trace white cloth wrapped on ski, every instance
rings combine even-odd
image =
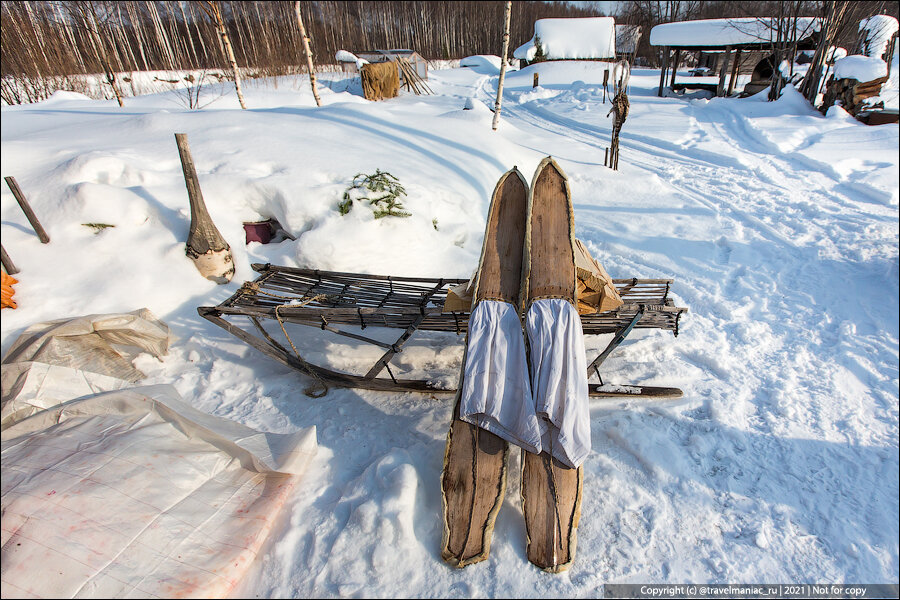
[[[578,467],[591,451],[590,418],[588,400],[587,368],[582,325],[576,309],[571,303],[561,299],[536,300],[526,314],[526,331],[529,342],[532,378],[531,383],[536,413],[546,427],[542,436],[542,449],[570,467]]]
[[[478,303],[470,316],[460,409],[460,419],[482,428],[531,452],[540,453],[542,432],[535,410],[528,373],[525,345],[520,319],[514,306],[506,302],[487,300]]]
[[[581,323],[575,307],[563,300],[550,299],[534,301],[526,317],[526,326],[531,352],[531,373],[529,377],[521,324],[514,307],[506,302],[482,301],[477,305],[470,318],[459,418],[489,431],[514,444],[534,453],[546,451],[570,467],[578,467],[590,451],[590,435],[586,365]]]

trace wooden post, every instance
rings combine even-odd
[[[609,64],[604,71],[603,84],[604,91],[603,96],[603,103],[604,105],[608,92],[608,84],[610,71],[609,70]]]
[[[666,76],[668,64],[668,54],[669,52],[668,47],[663,46],[662,51],[661,69],[660,78],[658,92],[658,97],[663,97],[663,90],[665,83]]]
[[[671,78],[670,87],[674,87],[676,79],[677,69],[679,64],[681,48],[676,48],[674,55],[673,62],[672,74]]]
[[[729,82],[727,91],[726,96],[730,96],[733,92],[735,87],[735,81],[738,74],[741,54],[742,50],[741,48],[737,48],[735,54],[734,61]]]
[[[535,88],[539,86],[539,75],[536,71],[533,75],[533,88]]]
[[[48,235],[40,223],[23,194],[16,181],[12,175],[4,178],[7,184],[32,227],[42,243],[49,243],[50,239]]]
[[[176,133],[175,137],[180,157],[191,210],[190,232],[186,244],[186,254],[194,261],[195,265],[204,277],[221,284],[229,282],[234,274],[234,263],[230,247],[214,224],[204,202],[193,160],[190,151],[186,133]]]
[[[731,46],[726,46],[722,63],[720,68],[719,81],[717,88],[716,96],[721,97],[725,90],[725,82],[731,51]]]
[[[298,24],[301,34],[303,45],[307,60],[307,65],[312,91],[317,107],[322,105],[316,86],[316,75],[314,69],[313,59],[308,36],[302,20],[300,5],[300,0],[295,0],[295,11]]]
[[[0,261],[7,274],[12,275],[18,273],[19,269],[13,263],[7,253],[5,249],[0,244]]]
[[[509,47],[511,11],[511,0],[506,1],[504,21],[505,22],[502,40],[501,63],[497,94],[493,119],[492,124],[492,130],[496,131],[498,127],[501,110],[503,88],[507,63],[508,45]]]

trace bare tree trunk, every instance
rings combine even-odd
[[[503,88],[505,77],[510,34],[511,8],[512,2],[509,0],[506,3],[504,19],[504,31],[502,40],[501,63],[497,94],[493,119],[492,124],[492,130],[497,131],[500,117],[501,109]]]
[[[115,72],[113,70],[103,41],[100,36],[99,25],[93,6],[91,4],[89,15],[85,14],[85,22],[95,45],[97,49],[98,57],[104,70],[108,82],[112,88],[117,101],[120,107],[124,107],[123,97],[118,85]]]
[[[839,28],[846,16],[850,3],[846,1],[827,1],[824,5],[821,35],[812,61],[806,75],[800,85],[799,90],[814,107],[823,74],[823,67],[826,61],[828,49],[833,42]]]
[[[242,92],[240,75],[237,63],[221,12],[221,7],[219,2],[211,0],[206,0],[202,6],[211,17],[215,19],[216,24],[222,43],[225,54],[233,74],[237,96],[242,109],[246,109]]]
[[[309,43],[309,38],[305,29],[301,14],[300,4],[299,0],[295,0],[295,11],[298,24],[301,34],[303,45],[307,60],[307,64],[312,92],[317,106],[321,106],[321,101],[316,86],[316,76],[314,68],[312,54]]]

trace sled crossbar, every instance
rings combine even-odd
[[[288,366],[298,369],[330,385],[396,391],[451,392],[456,390],[438,388],[430,381],[396,379],[390,369],[391,359],[417,330],[466,334],[469,316],[467,311],[443,313],[448,288],[468,280],[452,278],[415,278],[339,272],[253,264],[259,276],[216,307],[199,307],[199,314],[269,356]],[[688,309],[675,306],[669,295],[672,279],[613,279],[624,304],[615,310],[581,316],[584,334],[615,334],[610,343],[591,364],[589,370],[599,375],[598,367],[633,329],[663,329],[678,334],[679,318]],[[363,376],[334,371],[309,363],[287,347],[297,347],[290,339],[280,344],[260,323],[268,320],[309,326],[384,348],[385,352]],[[591,396],[681,396],[681,391],[674,388],[642,388],[638,386],[591,386]],[[403,329],[394,343],[377,340],[365,334],[346,331],[347,326],[364,330],[369,327]],[[253,335],[233,322],[245,316],[261,336]],[[386,369],[390,378],[378,377]]]

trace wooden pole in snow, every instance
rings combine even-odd
[[[18,273],[19,269],[13,263],[7,253],[5,249],[0,244],[0,262],[5,270],[6,270],[7,274],[12,275]]]
[[[230,247],[212,221],[204,202],[193,160],[190,151],[186,133],[176,133],[175,137],[180,157],[191,210],[190,232],[186,244],[186,253],[194,262],[201,275],[220,284],[228,283],[233,277],[235,269]]]
[[[303,45],[307,60],[307,66],[313,95],[317,106],[321,106],[321,102],[316,85],[316,76],[314,68],[312,53],[310,48],[309,39],[301,16],[300,1],[295,0],[295,11],[298,24],[301,34]]]
[[[677,69],[679,65],[680,59],[681,49],[677,47],[674,54],[673,63],[672,74],[671,78],[670,85],[673,89],[676,81]]]
[[[721,97],[725,90],[725,80],[727,73],[731,51],[731,46],[726,46],[720,71],[719,78],[719,82],[717,87],[716,96]]]
[[[662,97],[665,83],[668,64],[668,60],[669,50],[665,45],[662,49],[662,53],[661,64],[660,69],[661,69],[659,85],[658,90],[658,97]]]
[[[38,236],[41,242],[45,244],[49,242],[50,238],[40,223],[14,178],[10,176],[4,178],[8,186],[35,232]]]
[[[501,111],[502,96],[507,64],[507,58],[510,34],[511,6],[511,0],[506,1],[504,21],[504,32],[502,40],[501,63],[497,94],[493,119],[492,124],[492,130],[497,130]]]
[[[740,59],[742,50],[741,48],[737,48],[735,54],[733,65],[727,89],[726,96],[730,96],[733,92],[735,87],[736,79],[738,75]]]

